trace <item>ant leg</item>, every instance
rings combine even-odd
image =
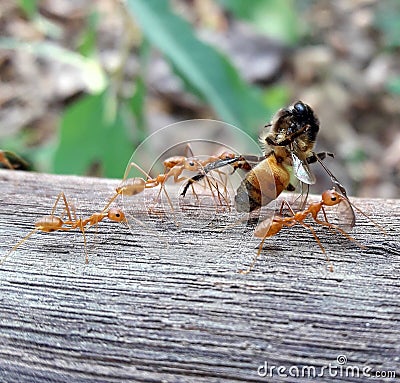
[[[151,179],[150,175],[138,165],[134,162],[131,162],[128,166],[126,171],[125,172],[123,179],[123,181],[127,179],[129,174],[133,167],[139,171],[143,174],[149,179]]]
[[[222,205],[221,199],[220,198],[220,194],[217,183],[215,184],[212,183],[209,176],[204,173],[205,175],[205,182],[207,183],[213,198],[214,203],[217,208],[218,204],[218,203],[216,199],[217,198],[215,194],[213,189],[215,188],[217,190],[218,200],[220,205]]]
[[[164,191],[164,193],[167,199],[169,205],[174,216],[174,220],[177,227],[179,227],[180,226],[175,217],[175,209],[174,209],[172,201],[167,191],[165,186],[165,182],[167,179],[166,177],[165,180],[159,184],[160,186],[160,188],[157,195],[155,199],[155,203],[156,205],[158,200],[159,201],[161,194],[162,191]],[[158,185],[156,184],[150,186],[146,186],[146,188],[152,188]],[[150,209],[153,210],[154,208],[154,204],[153,207]]]
[[[170,178],[169,173],[170,173],[172,169],[165,175],[165,176],[164,180],[161,182],[159,182],[155,179],[153,184],[146,184],[146,188],[152,188],[158,186],[156,185],[160,185],[160,189],[155,199],[155,203],[157,203],[159,201],[161,194],[161,193],[163,190],[166,196],[172,211],[174,212],[173,204],[165,187],[165,184],[168,178]],[[180,181],[180,179],[175,180],[175,178],[174,177],[174,182],[176,182],[176,183]],[[182,169],[181,168],[180,173],[184,170]]]
[[[185,154],[186,158],[194,157],[194,154],[192,149],[190,143],[187,143],[185,147]]]
[[[227,194],[227,190],[225,185],[223,185],[224,187],[224,192],[221,192],[219,187],[219,183],[222,182],[213,177],[209,177],[208,174],[204,173],[204,182],[207,184],[210,191],[212,195],[214,203],[216,207],[221,206],[221,208],[224,204],[229,207],[230,205],[229,201],[226,195]]]
[[[329,271],[333,272],[333,265],[327,253],[315,231],[311,226],[301,221],[297,221],[298,223],[309,230],[311,230],[310,231],[314,237],[314,238],[318,244],[325,256],[329,266]]]
[[[321,220],[316,217],[313,217],[314,221],[319,224],[323,226],[328,227],[330,230],[339,232],[340,233],[358,246],[363,249],[366,249],[366,246],[361,244],[360,243],[356,241],[356,239],[351,236],[344,230],[338,226],[333,224],[329,222],[327,217],[326,212],[323,206],[321,206],[321,209],[323,213],[325,221]]]
[[[226,205],[226,206],[230,207],[230,201],[228,191],[228,180],[229,182],[228,176],[226,173],[217,169],[218,170],[215,170],[219,177],[219,181],[221,184],[223,188],[223,192],[221,194],[222,197]]]
[[[164,178],[161,182],[157,179],[158,177],[154,178],[154,179],[149,176],[146,172],[134,163],[129,164],[133,166],[147,176],[148,180],[146,182],[145,188],[152,188],[160,185],[160,189],[155,200],[156,204],[159,199],[162,191],[165,193],[167,200],[172,212],[175,212],[171,199],[165,187],[165,182],[166,184],[167,179],[174,175],[174,182],[180,182],[182,179],[187,179],[183,177],[182,178],[178,178],[184,169],[183,167],[178,167],[174,166],[166,173]],[[176,225],[179,226],[175,218],[174,218]]]
[[[167,199],[169,205],[174,216],[174,220],[177,227],[179,227],[180,226],[178,222],[176,221],[175,214],[174,215],[175,211],[173,205],[173,204],[169,195],[165,187],[164,183],[162,183],[160,187],[160,190],[158,195],[157,197],[158,199],[161,193],[161,190],[164,190],[165,195]]]
[[[204,175],[205,180],[208,184],[210,190],[213,196],[214,201],[217,199],[213,191],[213,187],[216,191],[219,205],[222,207],[224,202],[227,207],[230,207],[230,203],[228,195],[228,187],[227,189],[228,175],[222,171],[217,168],[210,171],[214,171],[218,174],[219,180],[215,177],[210,177],[216,182],[213,184],[208,176],[209,171],[207,171],[207,165],[201,168],[202,173],[199,173]],[[222,184],[223,189],[222,193],[219,188],[219,184]],[[225,181],[222,177],[222,175],[225,175]],[[216,202],[216,206],[218,206]]]
[[[36,227],[32,230],[16,244],[12,247],[0,261],[0,265],[4,264],[4,263],[10,254],[14,251],[21,245],[30,237],[35,233],[41,229],[38,227]]]
[[[6,156],[6,152],[2,150],[0,150],[0,163],[1,163],[6,167],[11,170],[14,170],[14,168],[13,166]]]
[[[280,220],[276,222],[274,219],[269,223],[269,229],[273,229],[271,231],[267,229],[259,245],[257,253],[254,257],[252,262],[246,270],[240,270],[239,273],[244,274],[248,274],[252,269],[261,253],[266,238],[270,237],[276,234],[282,229],[283,225],[283,221]],[[293,226],[296,222],[295,220],[290,226]],[[266,219],[265,221],[262,222],[266,222]]]
[[[75,222],[77,221],[76,208],[74,204],[67,200],[63,192],[63,196],[62,196],[64,204],[64,209],[63,213],[61,217],[63,220],[63,218],[65,214],[66,213],[70,221]],[[72,214],[71,216],[71,212],[72,210]]]
[[[282,216],[283,208],[286,204],[286,206],[292,215],[293,217],[295,214],[295,213],[292,208],[288,201],[284,199],[285,200],[282,200],[280,211],[279,215]]]
[[[84,245],[85,253],[85,263],[88,264],[89,262],[87,247],[87,241],[85,232],[85,228],[82,222],[82,220],[79,220],[79,228],[82,233]],[[96,230],[97,228],[97,223],[96,225]]]
[[[54,204],[50,215],[53,216],[54,216],[56,209],[60,201],[60,199],[62,199],[64,204],[64,213],[66,212],[69,219],[72,223],[73,220],[70,209],[69,204],[64,193],[65,192],[60,192],[57,197]]]
[[[256,255],[254,256],[252,261],[248,268],[245,270],[239,270],[239,273],[242,274],[246,275],[247,274],[252,270],[257,260],[261,253],[263,246],[264,243],[267,237],[267,235],[265,235],[262,240],[260,244]]]

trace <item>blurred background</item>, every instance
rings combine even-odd
[[[196,118],[213,118],[235,125],[255,139],[264,125],[278,109],[299,99],[311,105],[322,122],[316,150],[335,152],[335,160],[327,159],[327,165],[352,194],[365,197],[400,197],[400,1],[396,0],[291,0],[96,0],[0,0],[0,149],[13,151],[28,161],[34,171],[121,178],[134,148],[152,132],[174,122]],[[330,185],[322,180],[312,191],[316,193]]]

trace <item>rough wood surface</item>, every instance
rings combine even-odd
[[[238,225],[224,232],[214,230],[217,222],[189,216],[194,212],[186,211],[184,219],[188,222],[179,229],[156,219],[143,226],[136,224],[131,230],[115,223],[103,223],[87,232],[90,263],[85,265],[82,235],[76,232],[37,233],[17,249],[0,268],[0,382],[234,382],[271,381],[306,382],[308,378],[280,377],[275,369],[273,378],[260,376],[257,369],[262,365],[292,367],[314,366],[317,370],[323,366],[338,365],[337,358],[341,355],[348,357],[345,366],[370,367],[372,376],[378,371],[400,371],[400,252],[399,237],[400,200],[355,200],[356,204],[387,228],[386,237],[365,219],[360,216],[352,235],[368,248],[361,249],[338,234],[318,228],[318,234],[329,252],[335,268],[333,273],[326,271],[326,262],[310,233],[301,227],[283,230],[278,236],[267,241],[264,250],[253,271],[247,275],[237,273],[238,268],[255,254],[258,242],[244,225]],[[38,217],[50,213],[55,198],[61,190],[73,198],[79,214],[88,215],[101,208],[119,181],[63,176],[56,176],[1,170],[0,175],[0,248],[2,256],[21,238],[29,232]],[[344,372],[334,376],[325,371],[324,376],[313,380],[320,382],[365,381],[369,378],[346,377]],[[222,212],[223,219],[229,220],[229,214]],[[376,378],[370,381],[396,381]]]

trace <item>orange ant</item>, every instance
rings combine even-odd
[[[29,167],[28,163],[16,154],[13,152],[0,150],[0,163],[1,163],[7,168],[11,170],[13,170],[17,168],[27,169]]]
[[[181,177],[182,172],[185,170],[193,172],[203,172],[205,166],[213,162],[220,160],[225,160],[234,158],[237,156],[233,153],[229,152],[224,152],[217,156],[210,156],[203,160],[200,160],[193,157],[188,158],[183,156],[175,156],[168,158],[163,162],[166,173],[160,175],[155,179],[161,183],[165,183],[169,177],[173,177],[175,183],[183,181],[188,179],[185,177]],[[211,190],[213,190],[208,180],[209,185]],[[152,180],[148,180],[149,183]]]
[[[156,179],[161,176],[160,180],[164,184],[169,177],[173,177],[175,183],[187,180],[187,177],[181,177],[182,172],[185,170],[193,172],[199,172],[205,175],[204,168],[209,164],[221,160],[225,160],[234,158],[237,156],[233,153],[226,151],[217,156],[210,156],[205,159],[201,160],[194,157],[189,158],[182,156],[175,156],[168,158],[163,162],[166,173],[159,175]],[[214,196],[213,189],[217,189],[219,202],[222,204],[221,195],[218,190],[218,184],[213,185],[210,180],[209,177],[205,177],[205,181],[206,181],[210,190]],[[191,185],[193,193],[197,196],[196,192],[195,194],[193,183]],[[223,198],[227,203],[227,197],[225,196]],[[225,190],[227,188],[224,186]]]
[[[247,270],[241,270],[240,273],[245,274],[250,272],[262,250],[262,247],[266,239],[279,233],[283,227],[292,227],[298,224],[310,230],[319,246],[326,257],[331,272],[333,271],[333,267],[324,247],[312,226],[303,222],[310,215],[317,224],[325,226],[334,231],[337,231],[356,244],[361,248],[365,248],[365,246],[360,244],[343,229],[329,222],[326,213],[324,206],[334,206],[343,203],[347,203],[349,208],[353,207],[361,214],[367,218],[385,234],[387,233],[383,228],[369,217],[366,214],[353,204],[344,196],[340,194],[333,188],[322,193],[322,199],[318,202],[309,203],[309,207],[301,211],[294,212],[287,201],[283,200],[280,214],[261,222],[255,229],[254,236],[258,238],[262,238],[258,251],[251,264]],[[288,207],[292,215],[287,217],[282,216],[282,211],[284,204]],[[321,210],[324,216],[324,220],[319,219],[318,215]],[[351,214],[355,214],[351,208]]]
[[[62,191],[57,197],[50,215],[47,215],[40,218],[35,222],[34,229],[29,233],[15,245],[12,248],[4,257],[0,262],[0,265],[4,263],[8,256],[36,232],[41,231],[47,233],[58,231],[68,231],[78,229],[81,231],[83,236],[86,256],[84,261],[88,264],[88,256],[86,246],[86,239],[85,230],[87,226],[91,227],[92,226],[97,225],[106,218],[113,222],[123,223],[127,223],[127,220],[123,211],[118,208],[108,208],[111,202],[109,202],[101,212],[94,213],[89,217],[84,219],[76,217],[75,209],[71,207],[66,198],[65,194]],[[61,199],[64,205],[64,212],[62,217],[56,216],[55,211]],[[62,219],[65,214],[67,215],[67,219]]]
[[[155,177],[152,177],[140,167],[140,166],[133,162],[129,164],[125,173],[125,178],[121,184],[116,190],[116,194],[112,198],[110,203],[120,195],[129,196],[133,196],[142,192],[146,189],[160,186],[160,189],[155,200],[158,201],[162,191],[164,191],[171,209],[174,210],[172,202],[165,188],[165,185],[168,179],[172,178],[175,184],[188,179],[181,174],[185,171],[196,172],[202,171],[207,164],[223,159],[234,158],[236,154],[225,152],[218,156],[210,156],[204,160],[200,160],[193,157],[175,156],[167,158],[163,163],[164,165],[164,173],[159,174]],[[146,180],[140,177],[126,178],[132,168],[137,169],[147,177]],[[211,191],[216,187],[212,184],[207,176],[206,179]]]

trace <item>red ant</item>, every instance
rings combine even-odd
[[[361,248],[365,248],[365,246],[360,244],[343,229],[329,222],[326,213],[324,206],[333,206],[345,203],[354,208],[361,214],[367,218],[383,232],[386,234],[385,230],[362,211],[348,200],[346,197],[338,193],[335,189],[330,189],[322,193],[322,199],[318,202],[310,203],[306,209],[298,212],[294,212],[287,201],[283,201],[280,214],[272,217],[261,222],[255,229],[254,236],[258,238],[262,238],[257,254],[250,265],[247,270],[241,270],[240,273],[245,274],[250,272],[262,250],[262,247],[266,239],[279,233],[283,227],[292,227],[298,224],[310,230],[323,253],[324,253],[329,264],[329,270],[333,272],[333,267],[320,240],[312,226],[303,222],[310,215],[317,224],[325,226],[334,231],[337,231],[356,244]],[[287,217],[282,216],[282,209],[285,204],[292,215]],[[321,210],[324,216],[324,220],[319,219],[318,215]]]
[[[0,262],[0,264],[3,264],[9,255],[14,251],[31,236],[38,231],[48,233],[56,231],[68,231],[78,229],[81,231],[83,236],[86,256],[84,261],[88,264],[88,256],[86,246],[86,238],[85,231],[87,226],[91,227],[98,224],[106,218],[113,222],[123,223],[127,223],[127,220],[123,211],[118,208],[108,208],[111,203],[110,201],[101,212],[94,213],[89,217],[84,219],[76,217],[75,209],[71,207],[66,198],[65,194],[62,191],[57,197],[50,215],[47,215],[40,218],[35,222],[35,228],[16,244],[12,248],[4,257]],[[64,205],[64,210],[63,217],[66,213],[67,219],[55,215],[55,211],[61,199]]]
[[[146,189],[160,186],[159,192],[155,200],[158,200],[162,191],[164,191],[171,209],[174,210],[172,202],[165,188],[165,185],[168,179],[172,178],[175,184],[188,179],[181,174],[185,171],[196,172],[202,171],[207,164],[214,162],[220,159],[234,158],[236,156],[233,153],[225,152],[218,156],[210,156],[204,160],[200,160],[193,157],[188,158],[183,156],[173,156],[163,161],[165,172],[157,175],[156,177],[152,177],[140,167],[140,166],[133,162],[129,164],[125,173],[125,178],[121,184],[116,190],[116,195],[111,199],[111,203],[118,195],[129,196],[133,196],[142,192]],[[140,177],[126,178],[132,168],[136,168],[148,178],[146,180]],[[211,191],[217,187],[211,183],[208,177],[205,178]]]
[[[0,150],[0,163],[1,163],[7,168],[11,170],[13,170],[17,168],[27,169],[29,167],[28,163],[16,154],[13,152]]]

